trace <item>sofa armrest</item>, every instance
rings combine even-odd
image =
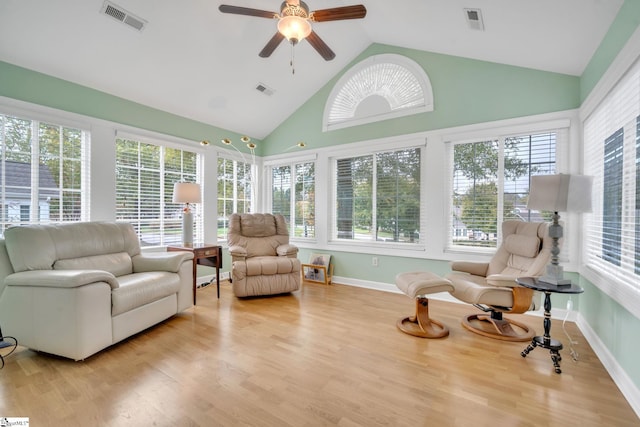
[[[281,245],[276,248],[276,253],[280,256],[295,256],[298,252],[299,250],[297,246],[290,244],[284,244],[286,245]]]
[[[177,273],[184,262],[192,260],[194,255],[189,251],[178,251],[174,252],[168,252],[141,254],[136,255],[132,257],[133,269],[133,273],[157,271],[164,271]]]
[[[235,258],[245,258],[247,255],[247,249],[241,246],[229,246],[228,250],[229,250],[230,255]]]
[[[517,276],[501,274],[493,274],[487,277],[487,283],[493,286],[502,287],[509,287],[514,288],[519,286],[516,281]]]
[[[6,286],[26,286],[43,287],[66,288],[75,288],[98,282],[105,282],[109,284],[112,289],[118,288],[119,284],[114,275],[108,272],[101,270],[30,270],[11,274],[5,278],[5,282]]]
[[[461,261],[453,261],[451,264],[452,271],[465,272],[473,275],[485,277],[488,270],[489,263],[483,262]]]

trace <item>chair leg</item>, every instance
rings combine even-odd
[[[462,326],[471,331],[480,335],[501,340],[519,342],[529,341],[533,338],[535,331],[524,324],[513,320],[502,318],[502,312],[492,311],[491,315],[481,314],[474,314],[466,316],[462,321]]]
[[[397,321],[397,327],[403,332],[413,336],[425,338],[441,338],[449,335],[449,329],[439,321],[434,320],[429,318],[428,303],[428,299],[421,297],[416,299],[416,315],[402,318]]]

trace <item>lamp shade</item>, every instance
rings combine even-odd
[[[591,212],[591,197],[592,177],[581,175],[557,174],[555,175],[542,175],[532,176],[527,207],[529,209],[533,209],[541,211],[562,212]]]
[[[175,203],[201,203],[201,196],[200,185],[196,183],[182,182],[177,182],[174,184],[173,197],[172,201]]]

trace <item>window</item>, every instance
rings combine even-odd
[[[430,81],[423,68],[414,61],[402,55],[390,54],[383,54],[370,57],[357,64],[341,77],[334,87],[327,101],[324,112],[323,127],[325,131],[379,121],[433,110],[433,96]]]
[[[530,179],[531,175],[551,174],[555,173],[556,131],[536,134],[528,134],[491,139],[474,142],[454,143],[450,146],[452,163],[451,212],[449,245],[453,247],[486,247],[495,248],[498,243],[499,224],[508,219],[520,219],[524,221],[549,221],[548,213],[543,214],[526,208]]]
[[[12,225],[49,222],[68,222],[88,219],[88,177],[85,158],[86,158],[88,133],[80,129],[39,121],[5,115],[0,115],[1,181],[1,219],[2,231]]]
[[[200,162],[199,155],[193,152],[131,139],[117,138],[116,143],[116,213],[118,221],[132,224],[139,236],[142,246],[150,246],[180,244],[182,237],[182,224],[181,215],[183,206],[172,202],[174,183],[179,181],[192,182],[199,182]],[[201,205],[195,204],[195,240],[202,240],[202,228]]]
[[[584,215],[585,240],[584,261],[587,267],[584,272],[585,276],[630,311],[636,314],[640,295],[640,65],[637,61],[617,82],[584,121],[585,174],[593,176],[592,213]]]
[[[334,159],[334,170],[335,208],[333,225],[334,229],[333,238],[339,240],[390,242],[415,244],[420,242],[421,222],[420,198],[421,148],[408,148],[399,150],[345,158]]]
[[[271,168],[272,189],[272,207],[271,212],[275,214],[282,214],[290,226],[292,237],[301,238],[315,238],[315,162],[305,162],[289,165],[275,166]]]
[[[242,161],[227,159],[229,158],[219,157],[217,179],[218,188],[217,207],[218,217],[217,221],[218,239],[226,240],[228,231],[228,222],[229,216],[233,213],[249,213],[253,211],[253,185],[252,180],[253,172],[253,168],[252,164]]]

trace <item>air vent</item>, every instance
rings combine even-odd
[[[484,25],[482,17],[481,9],[464,9],[466,18],[470,28],[476,30],[484,31]]]
[[[256,90],[257,90],[268,96],[269,96],[273,95],[274,91],[274,90],[261,83],[258,83],[257,87],[256,85]]]
[[[147,21],[136,16],[127,11],[123,8],[115,4],[108,1],[105,1],[101,9],[101,13],[111,17],[116,20],[138,31],[142,31],[147,23]]]

